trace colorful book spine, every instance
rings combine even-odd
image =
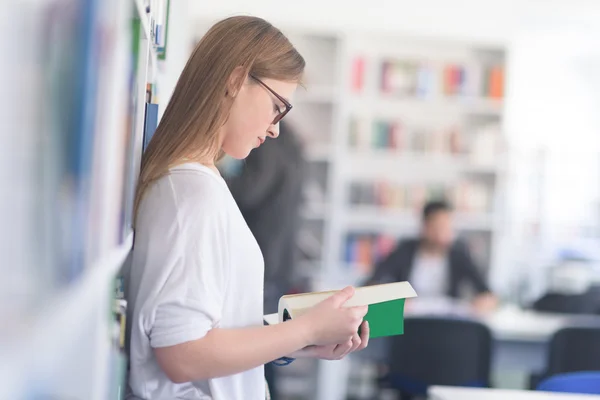
[[[494,99],[502,99],[504,95],[504,69],[498,66],[496,66],[491,68],[490,73],[489,82],[489,96]]]
[[[356,57],[352,63],[351,76],[351,88],[354,93],[361,93],[363,89],[364,83],[365,65],[365,61],[364,57]]]
[[[390,235],[369,233],[351,233],[347,236],[345,252],[347,265],[354,267],[358,273],[364,276],[373,272],[374,265],[384,259],[395,247],[397,241],[396,237]]]

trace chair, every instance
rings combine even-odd
[[[390,370],[387,382],[391,387],[397,390],[404,396],[424,396],[429,385],[485,387],[489,386],[490,364],[492,348],[492,336],[490,330],[484,325],[478,322],[464,319],[436,318],[423,318],[406,318],[405,323],[404,335],[392,338],[389,364]]]
[[[561,329],[554,334],[550,342],[550,348],[548,364],[546,372],[548,376],[561,373],[585,371],[600,371],[600,327],[569,327]]]
[[[559,374],[574,372],[591,371],[600,371],[600,327],[569,327],[558,330],[550,340],[548,362],[546,368],[541,375],[532,377],[531,383],[531,387],[535,388],[540,381],[546,378]]]
[[[538,385],[537,390],[543,391],[554,392],[589,394],[593,394],[600,395],[600,371],[598,372],[585,372],[569,373],[556,375],[546,379]]]
[[[537,311],[571,314],[595,314],[600,313],[600,289],[598,286],[589,288],[585,293],[573,295],[554,293],[549,293],[537,300],[532,304],[532,308]]]

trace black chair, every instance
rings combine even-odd
[[[492,336],[489,328],[479,322],[462,319],[436,318],[423,318],[406,318],[405,323],[404,335],[392,337],[389,363],[390,371],[386,384],[399,391],[403,399],[426,395],[428,386],[434,385],[488,387],[490,383],[490,367],[492,348]]]
[[[549,350],[547,367],[541,374],[532,376],[530,384],[531,388],[535,388],[540,381],[551,376],[564,373],[590,371],[600,371],[600,326],[596,327],[569,327],[558,330],[553,336],[549,343]]]
[[[551,293],[546,294],[537,300],[532,304],[532,308],[537,311],[546,312],[564,313],[569,314],[595,314],[600,313],[600,287],[595,286],[588,289],[585,293],[574,295]]]

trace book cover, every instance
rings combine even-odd
[[[344,307],[362,306],[367,305],[369,309],[364,319],[369,322],[370,332],[370,338],[400,335],[404,333],[404,305],[406,299],[416,297],[416,293],[409,282],[396,282],[392,283],[355,288],[355,295],[345,303]],[[264,315],[264,320],[269,324],[277,324],[301,315],[312,307],[339,291],[327,291],[281,296],[279,303],[278,314]]]

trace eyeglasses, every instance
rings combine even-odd
[[[256,81],[266,89],[280,101],[284,104],[286,110],[280,111],[278,107],[278,113],[272,121],[272,125],[276,124],[292,109],[292,105],[288,101],[278,94],[266,84],[256,77],[252,75],[248,75]]]

